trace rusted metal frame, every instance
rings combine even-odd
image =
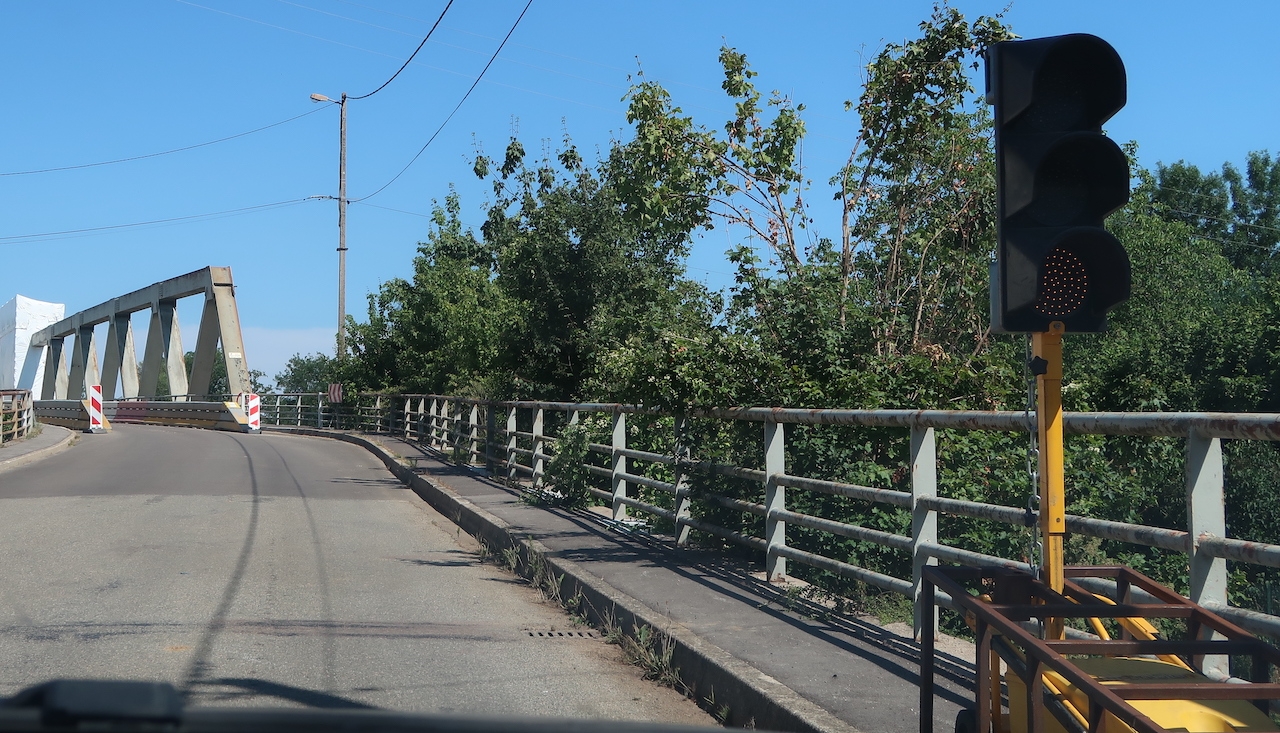
[[[1127,700],[1245,700],[1280,699],[1280,684],[1268,683],[1231,684],[1222,682],[1207,681],[1187,683],[1183,682],[1128,683],[1111,687],[1117,696]]]
[[[1096,606],[1071,603],[1058,603],[1033,605],[992,603],[987,605],[994,611],[1015,620],[1024,620],[1050,618],[1057,616],[1065,618],[1123,618],[1134,617],[1157,618],[1190,619],[1197,615],[1197,610],[1190,606],[1166,604],[1134,605],[1108,605],[1100,604]]]
[[[994,695],[993,685],[998,687],[998,681],[993,680],[987,660],[992,652],[992,627],[984,620],[977,618],[975,632],[976,639],[975,650],[975,709],[978,731],[992,731],[992,713],[990,701]]]
[[[1131,589],[1135,587],[1165,604],[1185,606],[1193,611],[1189,621],[1221,634],[1228,639],[1237,640],[1254,638],[1248,631],[1215,613],[1215,609],[1197,605],[1132,568],[1107,566],[1083,566],[1068,569],[1067,578],[1090,577],[1110,577],[1123,582]],[[1271,664],[1280,665],[1280,649],[1260,641],[1261,646],[1259,650]],[[1145,604],[1136,605],[1130,607],[1141,609],[1153,607]],[[1142,613],[1129,614],[1139,617]],[[1117,606],[1104,606],[1109,609]]]
[[[1216,654],[1250,654],[1258,648],[1259,642],[1242,640],[1121,640],[1117,639],[1105,640],[1070,639],[1045,641],[1048,646],[1063,655],[1073,654],[1097,656]]]
[[[876,503],[882,503],[905,508],[911,508],[911,494],[907,492],[861,486],[832,481],[814,479],[790,475],[777,477],[780,485],[823,493],[848,497]]]
[[[784,510],[776,510],[768,513],[789,523],[879,545],[910,552],[912,548],[912,538],[905,536],[844,523],[810,515]],[[765,515],[764,505],[749,505],[760,509],[743,509],[754,513]]]
[[[879,573],[792,547],[786,546],[777,548],[779,554],[790,559],[844,576],[853,578],[885,590],[896,592],[910,598],[914,592],[910,581]]]
[[[919,713],[919,729],[921,733],[933,733],[935,673],[935,648],[937,628],[936,587],[930,574],[924,573],[920,584],[919,601],[920,618],[919,631],[920,650],[919,669],[920,678],[918,707]]]
[[[1100,703],[1108,712],[1140,733],[1164,733],[1164,729],[1112,692],[1093,678],[1075,667],[1061,655],[1046,646],[1043,641],[1033,636],[1012,620],[996,612],[996,608],[972,596],[946,573],[955,570],[968,571],[953,574],[969,579],[994,578],[1009,572],[1002,569],[981,569],[932,567],[925,570],[925,578],[934,584],[938,591],[946,591],[957,606],[990,624],[997,632],[1024,650],[1027,676],[1023,678],[1028,693],[1028,731],[1043,730],[1043,719],[1044,701],[1040,666],[1047,666],[1089,696],[1091,707]]]

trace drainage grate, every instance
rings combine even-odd
[[[589,631],[531,631],[527,631],[529,637],[542,638],[588,638],[593,639],[597,638],[593,632]]]

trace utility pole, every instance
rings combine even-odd
[[[339,241],[338,248],[338,290],[337,359],[342,360],[345,356],[345,288],[346,266],[346,208],[347,204],[346,185],[346,111],[347,95],[343,93],[340,99],[340,143],[338,213]]]
[[[338,246],[338,293],[337,338],[336,357],[340,360],[345,357],[345,305],[346,247],[346,206],[348,202],[346,192],[346,104],[349,97],[344,92],[338,101],[321,94],[314,93],[309,96],[315,102],[328,102],[336,104],[340,107],[340,145],[339,168],[338,215],[339,241]]]

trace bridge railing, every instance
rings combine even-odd
[[[939,562],[1028,568],[1026,562],[976,552],[939,539],[938,517],[942,514],[1025,528],[1029,515],[1027,508],[938,496],[937,430],[1027,433],[1035,415],[1021,412],[728,408],[695,410],[679,416],[647,408],[616,404],[543,402],[494,402],[439,395],[365,395],[340,408],[284,398],[273,418],[284,424],[305,424],[316,416],[323,425],[395,434],[420,443],[466,465],[484,465],[509,481],[540,490],[562,428],[594,413],[608,421],[609,443],[589,443],[588,452],[602,460],[585,462],[586,471],[601,482],[588,491],[611,507],[614,520],[625,521],[630,509],[671,525],[677,544],[688,544],[691,529],[763,553],[768,578],[784,576],[790,560],[918,600],[923,567]],[[1280,569],[1280,546],[1227,537],[1222,440],[1280,441],[1280,414],[1178,413],[1066,413],[1067,434],[1179,438],[1184,440],[1187,527],[1172,529],[1068,514],[1067,529],[1072,534],[1186,554],[1189,568],[1188,586],[1191,599],[1258,633],[1280,636],[1280,617],[1228,605],[1227,561]],[[908,455],[901,456],[909,471],[909,490],[891,489],[789,474],[787,470],[787,432],[802,426],[840,426],[902,430],[909,433]],[[688,436],[691,419],[759,424],[762,429],[757,466],[726,465],[694,456]],[[910,556],[911,576],[895,577],[787,543],[788,526],[869,543]],[[894,533],[829,518],[788,508],[788,489],[874,506],[899,508],[911,514],[910,533]],[[671,430],[665,450],[628,445],[628,416],[633,420],[665,419]],[[756,484],[754,501],[691,488],[691,476],[727,477]],[[746,521],[736,528],[714,523],[694,507],[740,512]]]
[[[33,408],[34,404],[31,390],[0,390],[0,444],[10,442],[27,436],[35,425]]]

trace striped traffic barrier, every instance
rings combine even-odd
[[[89,419],[89,426],[87,432],[92,433],[103,433],[107,430],[104,425],[103,412],[102,389],[100,384],[92,384],[87,386],[87,403]]]
[[[245,412],[250,432],[261,432],[260,394],[252,393],[245,394]]]

